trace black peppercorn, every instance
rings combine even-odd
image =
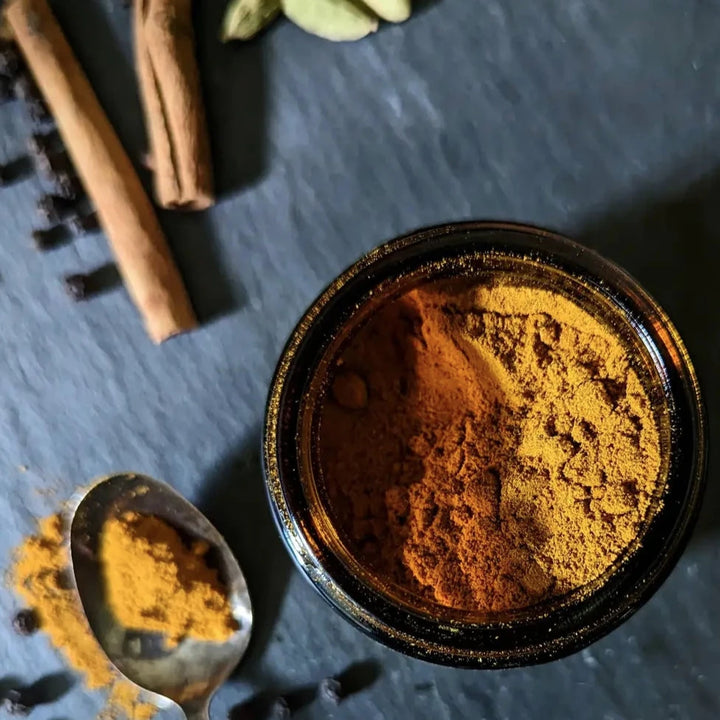
[[[38,213],[43,220],[48,223],[56,223],[71,213],[75,207],[75,201],[61,195],[45,195],[38,200],[37,205],[37,209]]]
[[[85,235],[96,231],[100,228],[97,213],[90,213],[85,215],[72,215],[66,222],[66,224],[75,235]]]
[[[22,689],[9,689],[6,693],[2,701],[2,709],[10,715],[21,716],[25,716],[29,714],[32,708],[31,705],[27,704]]]
[[[322,680],[319,684],[319,694],[322,699],[334,705],[338,705],[341,701],[343,697],[342,686],[341,682],[337,678],[327,677]]]
[[[35,610],[31,609],[22,609],[14,616],[12,624],[15,631],[20,635],[29,636],[38,630],[39,626],[39,619]]]
[[[75,301],[79,302],[88,299],[91,293],[89,280],[89,276],[85,274],[74,274],[65,277],[64,280],[65,288],[69,296]]]
[[[0,164],[0,187],[10,184],[11,180],[10,174],[6,165]]]

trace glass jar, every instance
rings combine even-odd
[[[583,648],[617,627],[650,598],[673,568],[689,538],[698,513],[704,485],[707,441],[705,416],[697,378],[681,338],[662,309],[628,274],[596,253],[568,239],[540,229],[504,223],[471,222],[433,227],[394,240],[367,254],[338,277],[307,310],[293,332],[281,356],[269,393],[263,442],[265,477],[272,511],[286,545],[297,566],[318,591],[339,612],[370,636],[406,654],[452,666],[494,668],[527,665],[555,659]],[[436,279],[501,277],[505,276],[558,291],[610,326],[635,359],[656,412],[662,450],[662,493],[636,541],[604,576],[573,592],[521,610],[489,614],[455,610],[428,603],[374,575],[355,558],[332,523],[319,477],[317,451],[317,417],[332,362],[345,341],[382,304],[421,283]]]

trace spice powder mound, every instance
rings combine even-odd
[[[195,541],[187,546],[175,529],[158,517],[126,512],[117,517],[111,517],[103,524],[99,552],[109,606],[119,623],[127,628],[139,631],[163,633],[167,647],[175,646],[184,638],[213,642],[222,642],[230,638],[238,626],[232,614],[226,589],[221,582],[215,569],[208,566],[206,558],[209,547],[204,541]]]
[[[156,705],[141,701],[139,689],[114,670],[93,635],[70,577],[70,560],[67,544],[67,533],[61,514],[55,514],[39,521],[37,533],[26,538],[16,551],[10,574],[16,591],[37,614],[41,630],[48,635],[53,645],[64,655],[70,666],[82,674],[88,689],[107,689],[108,695],[105,707],[100,717],[104,720],[127,718],[131,720],[150,720],[157,711]]]
[[[648,392],[633,366],[633,356],[612,329],[560,294],[535,287],[504,283],[481,285],[444,281],[421,286],[390,302],[374,314],[340,352],[318,415],[319,465],[326,491],[329,515],[356,559],[376,575],[444,607],[485,612],[520,609],[576,589],[602,576],[634,545],[660,501],[662,459],[659,428]]]

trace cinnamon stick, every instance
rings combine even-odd
[[[46,0],[11,0],[5,11],[18,45],[56,121],[58,129],[83,185],[95,208],[116,257],[120,272],[131,297],[142,315],[152,341],[161,342],[171,336],[195,327],[197,323],[182,281],[152,207],[131,163],[48,5]]]
[[[156,199],[162,207],[198,210],[211,206],[214,202],[210,149],[199,75],[195,55],[195,46],[191,12],[191,0],[135,0],[133,12],[136,64],[148,135]]]

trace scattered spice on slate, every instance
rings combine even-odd
[[[63,281],[65,286],[65,290],[72,300],[78,302],[86,300],[92,295],[92,290],[90,286],[89,277],[87,274],[78,273],[64,277]]]
[[[25,636],[33,635],[39,628],[39,617],[34,609],[22,609],[14,616],[12,625],[14,630],[19,634]]]
[[[70,560],[67,541],[67,529],[61,516],[57,514],[40,520],[37,533],[26,538],[16,551],[10,577],[15,590],[29,607],[33,608],[38,614],[42,631],[48,635],[53,645],[60,650],[71,666],[83,675],[86,686],[90,689],[104,688],[109,692],[106,704],[107,717],[115,719],[125,717],[135,720],[148,720],[156,713],[155,705],[141,702],[138,688],[117,674],[93,635],[76,592],[67,581]],[[28,701],[21,696],[17,700]]]
[[[331,677],[325,677],[319,684],[319,694],[322,699],[337,706],[343,698],[343,690],[341,682],[337,678]]]
[[[75,201],[61,195],[45,195],[37,201],[37,209],[38,213],[43,220],[48,223],[56,223],[66,217],[75,210],[76,206]]]
[[[662,489],[662,455],[658,420],[662,407],[653,400],[653,387],[638,374],[645,360],[622,342],[614,328],[558,292],[501,281],[486,283],[451,281],[425,284],[387,303],[372,316],[338,355],[338,373],[350,368],[367,382],[368,400],[364,410],[347,409],[328,391],[319,419],[320,463],[332,518],[354,556],[373,574],[439,606],[487,612],[517,609],[576,590],[602,577],[637,541],[657,507]]]

